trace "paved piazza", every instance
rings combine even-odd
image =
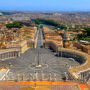
[[[9,72],[7,77],[5,78],[8,80],[16,80],[14,79],[18,77],[18,80],[22,80],[22,77],[23,79],[23,80],[29,80],[27,79],[32,80],[58,80],[56,81],[62,80],[63,76],[64,78],[65,72],[68,72],[68,67],[71,66],[78,66],[79,64],[79,63],[73,60],[68,58],[58,57],[56,53],[49,49],[46,49],[42,47],[42,34],[41,30],[39,31],[38,32],[37,47],[34,49],[30,49],[27,51],[22,55],[20,55],[22,56],[15,59],[11,59],[4,61],[3,60],[0,64],[0,67],[5,66],[10,66],[10,72]],[[23,78],[23,75],[25,77]]]

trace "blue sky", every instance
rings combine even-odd
[[[0,0],[0,10],[23,10],[38,11],[44,11],[42,10],[49,11],[90,11],[90,0]]]

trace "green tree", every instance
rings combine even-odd
[[[57,27],[55,28],[65,29],[66,30],[68,28],[63,25],[60,25],[60,24],[53,20],[43,19],[38,18],[34,20],[35,23],[39,25],[42,24],[51,25]]]
[[[21,28],[23,26],[23,22],[14,22],[12,23],[6,24],[6,27],[9,28]]]

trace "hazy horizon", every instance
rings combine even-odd
[[[0,10],[0,12],[90,12],[90,10],[71,10],[73,11],[67,10],[55,10],[57,11],[51,10]]]

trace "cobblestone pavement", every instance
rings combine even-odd
[[[35,48],[31,49],[30,49],[27,51],[22,55],[20,55],[22,56],[15,59],[11,59],[4,61],[3,60],[0,64],[0,68],[2,66],[11,66],[10,72],[8,73],[7,80],[11,80],[11,79],[13,80],[18,77],[19,80],[22,80],[22,78],[26,80],[28,79],[31,80],[55,80],[59,81],[60,80],[64,77],[65,73],[66,72],[68,71],[68,67],[71,66],[77,66],[80,64],[75,61],[70,59],[69,59],[61,57],[56,56],[56,53],[51,50],[43,48],[42,45],[42,34],[41,30],[39,31],[38,32],[38,36],[37,47],[34,49]]]

